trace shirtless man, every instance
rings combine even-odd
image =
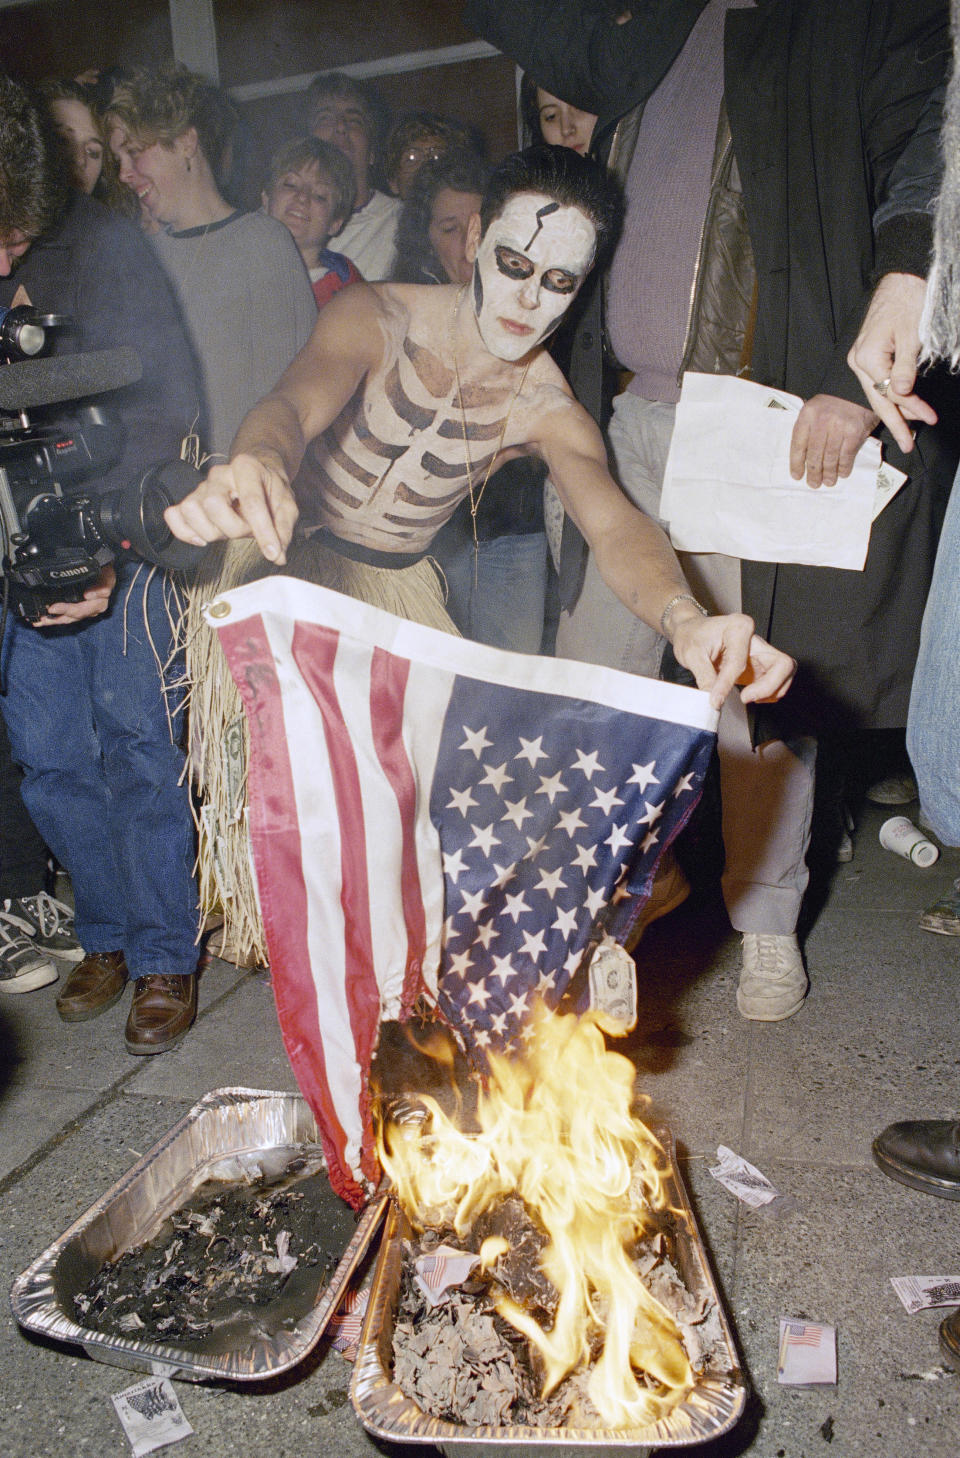
[[[566,508],[592,547],[606,582],[629,609],[670,638],[677,658],[717,707],[738,680],[744,702],[779,699],[792,681],[795,662],[754,634],[752,621],[741,613],[709,617],[692,596],[665,534],[632,505],[610,477],[602,437],[542,345],[567,310],[615,225],[618,202],[602,167],[568,149],[538,147],[509,157],[495,170],[480,211],[469,223],[468,256],[474,268],[471,286],[356,285],[342,292],[322,311],[310,340],[271,392],[248,414],[234,440],[230,464],[217,466],[194,492],[166,514],[174,535],[195,544],[252,536],[268,561],[283,565],[300,510],[292,488],[294,477],[308,527],[321,526],[323,545],[380,568],[395,564],[401,573],[426,553],[436,532],[468,492],[476,506],[491,470],[514,454],[531,453],[541,456]]]

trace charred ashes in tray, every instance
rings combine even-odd
[[[318,1291],[328,1280],[340,1255],[328,1248],[332,1232],[324,1208],[330,1204],[325,1173],[300,1175],[294,1169],[281,1182],[259,1179],[245,1185],[208,1180],[167,1220],[153,1239],[106,1263],[74,1301],[75,1317],[81,1325],[106,1335],[120,1335],[187,1347],[204,1346],[214,1337],[245,1326],[255,1336],[258,1321],[266,1329],[291,1326],[313,1306]]]
[[[424,1231],[421,1237],[404,1243],[400,1292],[392,1338],[393,1380],[426,1414],[464,1426],[599,1427],[604,1423],[587,1394],[588,1366],[568,1375],[545,1400],[541,1395],[543,1373],[538,1352],[494,1307],[504,1291],[549,1328],[559,1295],[537,1260],[548,1239],[520,1198],[510,1195],[481,1215],[465,1240],[448,1227]],[[717,1308],[710,1296],[692,1294],[677,1270],[671,1219],[662,1215],[651,1218],[654,1232],[636,1242],[631,1256],[641,1280],[676,1320],[692,1367],[700,1371],[726,1369],[726,1344]],[[476,1271],[432,1308],[413,1277],[416,1258],[442,1244],[477,1253],[487,1235],[503,1235],[511,1246],[486,1275]],[[597,1357],[602,1337],[597,1332],[591,1360]]]

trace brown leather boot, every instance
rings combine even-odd
[[[137,1055],[156,1054],[170,1049],[180,1041],[194,1021],[197,1011],[197,976],[193,973],[188,975],[153,974],[137,978],[134,985],[133,999],[125,1030],[125,1044],[128,1052]]]
[[[79,1022],[97,1017],[117,1002],[122,995],[128,979],[128,972],[122,951],[87,954],[71,971],[56,998],[56,1005],[60,1018],[66,1022]]]
[[[681,905],[690,895],[690,885],[672,850],[668,848],[661,857],[649,897],[625,942],[626,951],[633,952],[640,941],[645,930],[655,921],[667,915]]]

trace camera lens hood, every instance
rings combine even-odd
[[[99,499],[101,523],[106,534],[118,546],[162,567],[173,570],[190,570],[199,563],[207,549],[182,542],[172,534],[164,519],[164,511],[184,498],[203,478],[203,473],[185,461],[169,460],[150,466],[135,483],[106,494]]]

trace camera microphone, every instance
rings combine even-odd
[[[25,360],[0,366],[0,411],[16,413],[115,390],[139,380],[143,371],[137,351],[127,346],[112,349]]]

